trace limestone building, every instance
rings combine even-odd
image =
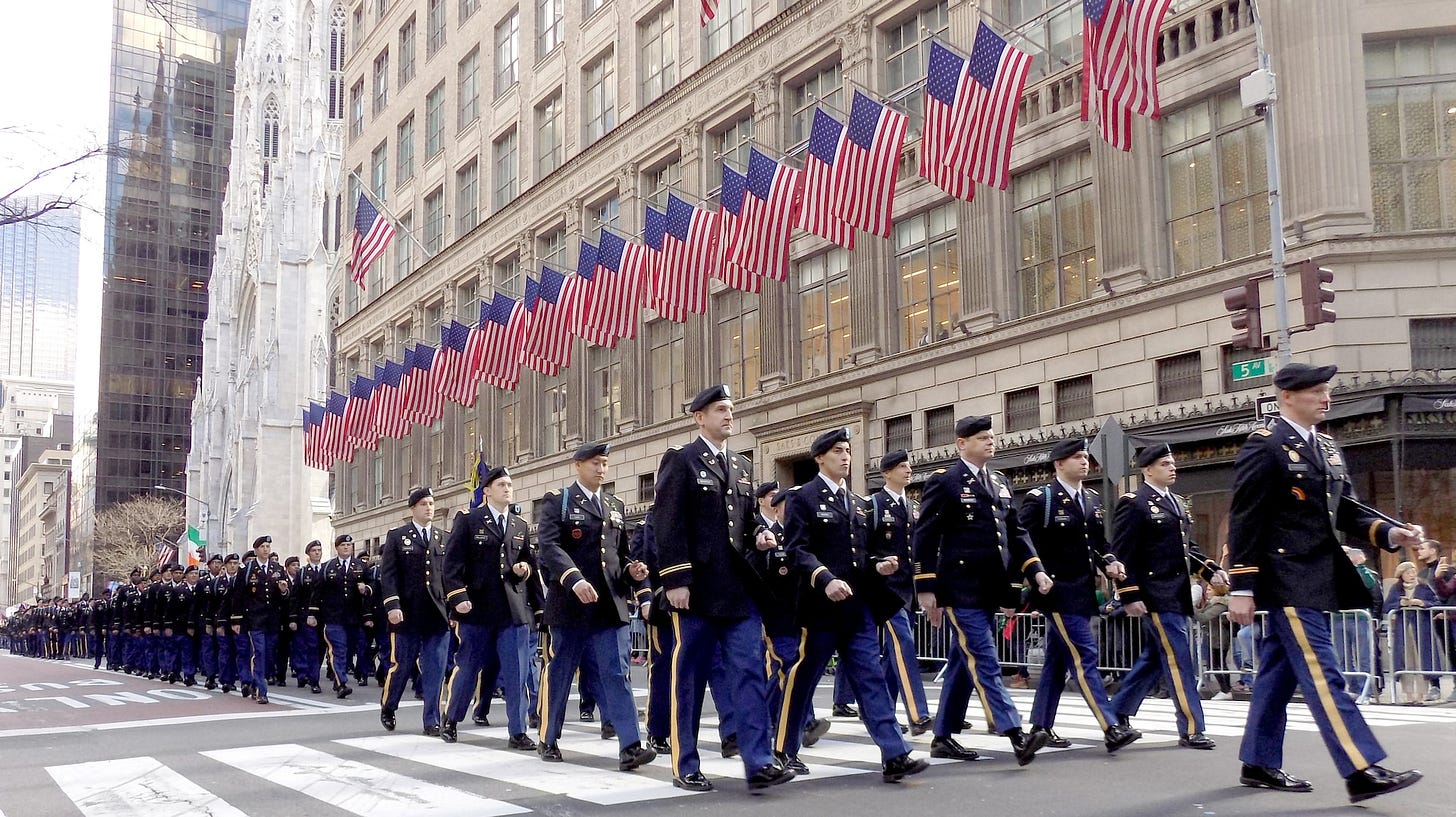
[[[326,283],[336,257],[338,231],[329,219],[337,214],[342,121],[330,116],[328,60],[342,61],[337,26],[325,8],[294,0],[254,0],[237,69],[232,154],[203,338],[201,387],[192,409],[193,437],[188,462],[189,522],[205,535],[210,552],[237,551],[259,535],[271,535],[282,551],[300,553],[307,540],[330,537],[328,475],[303,465],[301,407],[325,392],[327,367]]]
[[[1178,490],[1192,495],[1201,542],[1219,551],[1235,452],[1271,379],[1232,380],[1231,364],[1266,355],[1235,350],[1220,291],[1269,271],[1268,188],[1263,121],[1239,103],[1238,82],[1257,66],[1251,4],[1243,0],[1178,1],[1160,33],[1162,119],[1137,121],[1132,152],[1110,150],[1080,118],[1082,4],[1047,0],[952,3],[929,0],[722,0],[715,21],[700,29],[697,3],[638,0],[401,0],[347,4],[345,203],[366,183],[423,246],[397,238],[360,291],[339,269],[331,280],[334,389],[418,340],[437,342],[440,322],[473,317],[480,298],[498,289],[519,297],[524,276],[547,264],[573,267],[578,240],[604,224],[636,234],[646,202],[661,204],[669,190],[713,202],[723,159],[742,169],[749,146],[799,156],[817,103],[842,110],[855,87],[899,102],[911,111],[890,240],[862,236],[852,252],[796,233],[790,279],[755,296],[714,288],[708,314],[677,325],[645,313],[638,337],[613,350],[578,346],[572,367],[553,379],[525,372],[515,393],[484,389],[476,410],[448,407],[442,421],[335,466],[336,527],[375,540],[400,518],[409,485],[437,485],[447,514],[464,505],[471,452],[479,439],[490,462],[511,462],[523,502],[569,480],[569,451],[580,439],[612,439],[612,487],[639,514],[653,498],[653,473],[665,447],[692,439],[682,404],[703,385],[726,381],[739,396],[737,449],[752,454],[757,477],[797,482],[813,471],[804,451],[815,433],[844,424],[854,429],[857,489],[877,484],[876,456],[904,446],[921,475],[953,458],[952,422],[963,414],[993,414],[1000,434],[997,464],[1024,490],[1052,478],[1046,452],[1057,438],[1089,434],[1115,416],[1133,439],[1168,438],[1183,462]],[[1382,506],[1425,521],[1438,537],[1456,535],[1451,459],[1456,352],[1456,5],[1410,0],[1309,0],[1262,4],[1279,83],[1285,241],[1290,262],[1312,260],[1335,271],[1338,320],[1294,336],[1295,359],[1337,362],[1342,371],[1329,428],[1346,443],[1360,491]],[[980,189],[973,202],[955,201],[915,176],[927,46],[933,36],[968,50],[979,14],[1036,57],[1019,115],[1009,191]],[[1273,327],[1272,287],[1264,283],[1265,328]]]

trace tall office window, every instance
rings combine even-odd
[[[1237,89],[1206,99],[1164,115],[1162,128],[1168,204],[1167,220],[1175,274],[1211,267],[1220,262],[1252,256],[1267,250],[1270,238],[1264,126],[1252,110],[1243,108]]]
[[[432,255],[439,252],[443,247],[445,213],[444,215],[444,192],[443,187],[437,187],[425,196],[424,200],[425,212],[425,230],[424,243],[426,251]]]
[[[397,125],[396,149],[397,153],[396,168],[396,183],[400,184],[414,177],[415,169],[415,150],[414,115],[412,113]]]
[[[493,142],[494,183],[493,192],[493,204],[496,209],[502,208],[517,195],[518,183],[517,130],[513,127]]]
[[[495,86],[494,91],[496,96],[503,94],[516,84],[519,78],[518,62],[519,14],[518,9],[513,9],[495,28]]]
[[[616,123],[615,80],[613,68],[613,54],[609,51],[583,69],[582,83],[583,89],[582,110],[583,128],[583,146],[588,145],[604,136]]]
[[[443,148],[442,137],[443,133],[445,88],[443,80],[426,95],[426,120],[425,149],[427,162],[441,152]]]
[[[398,34],[398,52],[399,56],[398,75],[398,86],[402,89],[415,77],[416,69],[417,28],[415,15],[411,15],[401,27]]]
[[[650,347],[650,365],[648,375],[652,421],[660,422],[680,416],[685,398],[684,374],[686,369],[684,340],[685,325],[665,320],[657,320],[648,325],[647,331]]]
[[[891,97],[898,100],[917,117],[922,113],[922,94],[915,89],[925,77],[930,40],[937,36],[944,36],[949,29],[948,2],[942,0],[934,5],[922,8],[903,21],[882,31],[883,52],[885,56],[885,87]]]
[[[815,110],[823,103],[830,114],[842,120],[846,117],[839,112],[848,108],[844,100],[843,81],[841,65],[836,62],[807,77],[801,82],[790,87],[790,96],[792,111],[789,120],[788,139],[791,145],[808,141],[812,127]]]
[[[948,204],[896,221],[894,234],[899,294],[900,341],[902,350],[950,339],[960,314],[960,276],[958,266],[956,205]]]
[[[750,28],[751,12],[748,0],[720,0],[715,17],[704,26],[704,36],[706,60],[711,60],[720,55],[746,36]]]
[[[1365,67],[1369,145],[1376,230],[1382,233],[1456,228],[1456,34],[1447,34],[1365,42]]]
[[[639,74],[641,83],[641,103],[645,105],[655,100],[676,83],[676,46],[673,22],[673,7],[668,5],[651,14],[638,24],[638,40],[640,45],[641,67]]]
[[[716,318],[720,382],[727,384],[735,395],[747,396],[758,392],[761,369],[759,309],[759,296],[755,293],[747,293],[732,289],[726,289],[714,298],[714,314]]]
[[[377,56],[373,65],[373,87],[374,91],[373,104],[373,114],[377,116],[384,110],[387,105],[389,96],[389,53],[387,49]]]
[[[564,0],[536,0],[537,16],[537,48],[536,57],[538,61],[555,49],[562,41],[562,36],[564,9]]]
[[[1091,152],[1083,150],[1046,163],[1016,177],[1013,188],[1018,247],[1015,285],[1019,294],[1020,314],[1026,316],[1084,300],[1095,292],[1099,279],[1096,245],[1096,212],[1091,179]]]
[[[470,52],[457,66],[458,86],[458,118],[457,127],[461,129],[474,122],[479,118],[480,109],[479,102],[479,47]]]
[[[478,202],[478,189],[479,167],[477,159],[471,159],[468,163],[456,171],[456,182],[455,232],[457,237],[464,236],[479,223]]]
[[[850,364],[850,352],[848,251],[837,247],[795,263],[800,305],[801,377],[806,380],[840,370]]]
[[[537,173],[535,181],[539,181],[561,165],[563,160],[562,107],[562,96],[559,90],[536,108],[537,130],[536,152],[537,156]]]
[[[447,32],[447,21],[446,0],[428,0],[427,17],[427,59],[434,56],[445,44]]]

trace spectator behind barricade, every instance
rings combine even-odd
[[[1136,654],[1141,651],[1139,642],[1135,641],[1136,623],[1127,614],[1121,601],[1117,599],[1115,591],[1109,589],[1109,593],[1099,593],[1100,609],[1099,665],[1108,669],[1103,673],[1104,685],[1110,694],[1114,691],[1130,667]],[[1099,574],[1098,583],[1105,583],[1106,579]]]
[[[1228,588],[1224,586],[1217,587],[1195,580],[1199,583],[1194,587],[1195,617],[1200,626],[1204,648],[1201,656],[1205,662],[1204,671],[1212,673],[1218,688],[1216,694],[1205,684],[1200,684],[1200,695],[1215,700],[1228,700],[1232,698],[1230,675],[1228,671],[1227,654],[1232,646],[1234,625],[1225,618],[1228,607]]]
[[[1396,571],[1397,582],[1391,586],[1385,600],[1384,612],[1392,617],[1391,627],[1393,668],[1398,675],[1405,703],[1417,706],[1432,698],[1429,693],[1439,693],[1436,688],[1427,686],[1429,681],[1440,676],[1430,671],[1439,669],[1439,656],[1434,647],[1430,614],[1425,608],[1435,606],[1437,602],[1433,589],[1420,581],[1418,569],[1414,562],[1401,562]]]
[[[1369,626],[1354,613],[1342,613],[1333,621],[1338,631],[1336,644],[1337,656],[1349,671],[1362,674],[1347,678],[1347,691],[1361,704],[1379,696],[1378,684],[1383,677],[1381,651],[1374,648],[1377,633],[1382,623],[1383,596],[1380,576],[1368,565],[1366,552],[1359,547],[1344,546],[1343,551],[1354,566],[1369,595],[1368,609],[1374,621]]]
[[[1449,559],[1441,555],[1442,543],[1433,539],[1425,539],[1415,547],[1419,582],[1431,588],[1436,600],[1432,606],[1444,605],[1456,586],[1456,574],[1452,573]],[[1444,614],[1435,614],[1432,620],[1432,633],[1433,649],[1442,659],[1449,654],[1453,645],[1450,630],[1451,623],[1447,621]],[[1439,675],[1430,678],[1432,689],[1426,699],[1435,702],[1441,698]],[[1456,696],[1456,683],[1452,683],[1452,694]]]

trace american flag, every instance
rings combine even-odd
[[[356,205],[355,224],[356,229],[352,251],[351,278],[361,289],[365,288],[365,277],[370,266],[384,251],[395,234],[395,230],[391,221],[383,216],[369,200],[365,194],[361,192]]]
[[[547,266],[542,266],[539,295],[528,331],[526,345],[526,363],[534,370],[548,376],[556,376],[561,367],[570,365],[572,349],[572,335],[569,330],[577,321],[582,281],[578,276],[563,274]]]
[[[322,453],[332,462],[341,459],[352,462],[354,448],[348,444],[345,432],[344,415],[348,402],[347,396],[331,391],[325,403],[325,414],[320,424]]]
[[[646,204],[644,218],[643,243],[648,252],[650,273],[647,289],[647,305],[662,314],[662,299],[667,289],[666,271],[663,265],[663,242],[666,234],[667,218],[666,213]]]
[[[973,49],[960,74],[949,153],[943,159],[954,170],[967,173],[973,181],[1000,189],[1008,188],[1010,157],[1018,104],[1032,61],[1029,55],[1011,46],[983,22],[978,28]]]
[[[924,97],[924,121],[918,174],[951,195],[968,200],[974,197],[974,183],[964,168],[950,163],[959,128],[964,127],[971,105],[971,80],[966,72],[968,61],[933,40],[929,52],[927,75]]]
[[[606,300],[612,275],[600,263],[601,252],[599,247],[582,238],[579,246],[577,274],[580,280],[579,302],[575,311],[571,332],[591,343],[601,346],[615,346],[616,338],[609,327],[592,321],[596,313],[605,306],[598,306],[598,302]]]
[[[440,372],[434,366],[437,349],[427,344],[417,344],[414,348],[414,369],[411,379],[411,386],[408,404],[406,408],[407,415],[412,422],[422,425],[432,425],[443,413],[441,386],[439,379]]]
[[[778,281],[787,281],[789,261],[789,244],[801,200],[803,172],[772,159],[751,147],[743,211],[738,225],[736,245],[730,249],[729,259],[762,277]]]
[[[891,216],[900,153],[908,125],[908,117],[873,100],[856,90],[851,107],[845,142],[836,164],[844,164],[839,171],[842,180],[838,188],[839,198],[833,211],[851,226],[882,237],[889,237],[892,224]]]
[[[667,228],[663,243],[663,279],[667,288],[661,299],[659,311],[664,317],[677,322],[685,322],[688,314],[704,314],[707,309],[708,282],[718,266],[718,215],[690,204],[669,193],[667,213]]]
[[[350,447],[372,446],[377,445],[378,437],[374,430],[370,402],[373,391],[373,380],[365,375],[356,375],[351,383],[349,397],[344,416],[345,438]]]
[[[393,361],[386,361],[381,379],[381,384],[376,393],[376,399],[380,401],[380,409],[377,414],[380,424],[380,433],[396,439],[402,438],[409,433],[410,427],[402,408],[401,386],[404,368],[400,363]]]
[[[487,332],[486,356],[484,366],[484,378],[492,385],[503,390],[514,390],[518,384],[523,348],[529,327],[529,312],[525,300],[517,301],[503,293],[497,292],[482,323],[482,330]],[[537,296],[528,281],[526,296],[533,299]]]
[[[372,378],[372,386],[370,399],[368,405],[368,421],[371,427],[374,441],[373,448],[377,448],[379,439],[384,436],[384,420],[383,413],[385,384],[383,378],[385,369],[383,363],[375,365]]]
[[[719,231],[719,249],[722,253],[714,275],[732,287],[744,291],[758,293],[762,287],[762,278],[732,260],[729,256],[738,239],[739,226],[743,224],[743,210],[746,194],[746,177],[731,168],[725,162],[722,166],[722,180],[720,192]]]
[[[302,413],[303,427],[303,452],[305,464],[310,467],[320,470],[328,470],[329,461],[323,451],[322,442],[322,421],[324,414],[323,406],[311,401]]]
[[[1088,121],[1090,108],[1095,106],[1099,134],[1111,145],[1125,151],[1131,150],[1131,122],[1133,113],[1156,119],[1160,114],[1156,76],[1158,35],[1172,0],[1083,0],[1084,75],[1081,119]]]
[[[599,267],[608,270],[609,274],[599,277],[590,322],[609,330],[615,338],[634,338],[644,300],[646,284],[650,274],[650,259],[646,247],[629,241],[604,227],[600,230]]]
[[[801,229],[828,239],[848,249],[854,247],[854,229],[834,213],[836,202],[840,199],[839,187],[845,180],[842,172],[846,166],[837,160],[843,151],[845,125],[821,109],[816,108],[804,162],[804,188],[803,201],[796,224]]]
[[[700,21],[700,26],[706,26],[708,22],[715,17],[718,5],[718,0],[701,0]]]
[[[469,370],[466,351],[472,332],[468,325],[452,320],[448,326],[441,324],[441,344],[435,359],[436,377],[441,394],[444,398],[461,405],[474,405],[478,388],[479,376]]]

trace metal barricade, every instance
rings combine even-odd
[[[1452,624],[1456,619],[1456,606],[1399,606],[1386,613],[1387,636],[1386,641],[1392,702],[1414,704],[1439,698],[1441,676],[1452,672],[1451,653],[1453,647]]]
[[[1266,612],[1257,612],[1253,624],[1241,626],[1233,623],[1225,613],[1215,619],[1199,623],[1194,640],[1197,666],[1204,685],[1216,684],[1222,689],[1225,683],[1234,691],[1246,691],[1252,688],[1259,670],[1258,663],[1259,642],[1267,632]],[[1326,613],[1336,666],[1344,677],[1347,690],[1362,703],[1372,700],[1378,692],[1379,674],[1375,647],[1379,642],[1375,619],[1368,609],[1354,609]]]

